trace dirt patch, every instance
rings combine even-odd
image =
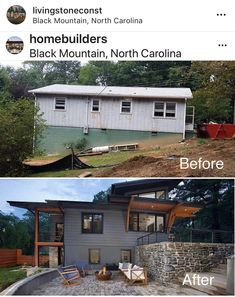
[[[150,156],[136,156],[128,160],[117,166],[97,172],[94,176],[105,177],[173,177],[171,176],[212,177],[214,176],[219,177],[233,177],[235,174],[235,144],[234,140],[220,141],[204,140],[200,142],[199,140],[190,140],[190,141],[172,146],[167,147],[164,151],[153,151]],[[194,160],[198,160],[200,156],[204,160],[212,161],[213,160],[222,160],[224,164],[224,169],[186,169],[184,170],[180,169],[180,157],[185,157],[189,158],[189,161]]]

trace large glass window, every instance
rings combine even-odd
[[[150,232],[154,232],[155,230],[155,215],[149,214],[147,214],[139,213],[139,231],[141,231],[146,232],[144,231]]]
[[[156,216],[156,231],[161,232],[165,231],[164,230],[164,217],[162,216]]]
[[[92,264],[100,264],[100,249],[89,249],[89,263]]]
[[[82,216],[82,233],[103,233],[103,214],[89,213],[83,213]]]
[[[129,224],[129,229],[130,231],[149,232],[156,232],[154,231],[160,232],[164,232],[164,215],[153,214],[147,213],[137,213],[132,212],[134,213],[130,213]]]
[[[132,231],[138,231],[138,213],[130,213],[130,218],[129,220],[130,224],[129,229]]]

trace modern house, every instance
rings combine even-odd
[[[165,242],[170,240],[171,230],[174,223],[177,218],[193,217],[195,213],[199,211],[201,207],[192,203],[179,201],[170,199],[169,192],[179,184],[180,180],[169,180],[146,179],[112,184],[111,192],[106,203],[74,201],[64,201],[46,200],[46,202],[29,202],[9,201],[11,206],[27,209],[34,213],[35,219],[35,265],[39,265],[39,249],[42,247],[49,247],[50,266],[56,266],[62,263],[66,264],[71,264],[81,260],[88,262],[93,265],[122,262],[135,261],[135,255],[134,251],[139,239],[143,238],[147,235],[154,235],[154,242]],[[50,233],[48,237],[40,232],[39,215],[42,212],[51,214],[52,221]]]
[[[192,99],[192,91],[188,88],[159,88],[137,87],[92,86],[55,84],[36,89],[30,91],[35,97],[36,102],[44,116],[48,126],[57,127],[77,127],[82,128],[84,134],[88,134],[90,129],[112,130],[147,131],[155,133],[160,132],[180,133],[185,139],[185,130],[193,130],[193,122],[194,120],[193,109],[187,113],[186,108],[187,99]]]

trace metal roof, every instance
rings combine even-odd
[[[54,84],[40,88],[31,90],[28,92],[36,94],[44,94],[65,95],[69,95],[91,96],[114,97],[120,97],[143,98],[154,98],[185,99],[185,98],[189,99],[193,98],[190,88],[155,88],[141,87],[137,87],[103,86],[78,85],[77,85]]]

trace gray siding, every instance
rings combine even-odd
[[[147,131],[169,132],[176,133],[183,133],[184,129],[184,116],[185,102],[184,100],[164,99],[132,99],[132,114],[124,114],[120,113],[120,105],[122,99],[116,98],[100,98],[100,112],[91,112],[91,100],[87,100],[87,98],[72,97],[68,96],[66,99],[66,110],[62,111],[54,110],[54,96],[46,95],[44,96],[38,96],[37,101],[41,111],[44,113],[44,118],[49,126],[80,127],[88,126],[89,128],[112,129],[128,130]],[[176,118],[172,119],[168,118],[153,118],[154,101],[161,101],[176,102]],[[58,98],[65,96],[55,96]]]
[[[132,261],[134,261],[134,248],[136,245],[136,239],[141,236],[147,234],[144,232],[125,232],[125,220],[126,212],[122,211],[111,211],[109,210],[95,211],[72,209],[65,209],[65,236],[64,240],[65,244],[65,265],[74,263],[81,259],[88,262],[89,252],[89,248],[99,248],[101,255],[101,264],[110,263],[118,263],[120,260],[121,249],[132,249]],[[81,212],[90,212],[103,213],[104,217],[103,234],[83,234],[81,228]],[[160,234],[164,239],[166,241],[165,234]]]

